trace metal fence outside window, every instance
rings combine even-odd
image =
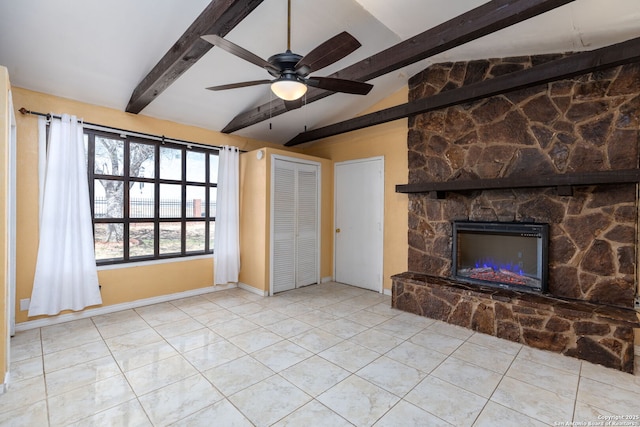
[[[154,199],[146,198],[136,198],[130,200],[130,218],[153,218],[155,206]],[[175,199],[165,199],[160,201],[159,206],[159,216],[162,218],[177,218],[181,217],[181,208],[182,204],[181,200]],[[200,199],[191,199],[186,201],[186,209],[187,217],[201,217],[205,216],[205,201]],[[94,212],[95,218],[109,218],[108,214],[107,199],[103,197],[95,197]],[[216,203],[214,202],[209,205],[211,218],[216,216]]]

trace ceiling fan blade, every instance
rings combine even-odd
[[[348,94],[367,95],[373,87],[373,85],[358,81],[324,77],[312,77],[305,80],[305,83],[310,86],[335,92],[350,93]]]
[[[258,66],[279,74],[281,71],[273,65],[265,60],[245,49],[215,34],[205,35],[201,36],[201,38],[210,43],[238,57]]]
[[[290,111],[296,109],[301,108],[303,104],[303,100],[304,99],[300,98],[299,99],[291,101],[284,101],[286,111]]]
[[[305,76],[311,72],[319,70],[338,61],[351,53],[361,46],[360,42],[346,31],[335,36],[321,44],[299,60],[295,67],[296,72],[300,75]]]
[[[240,88],[258,85],[271,83],[271,80],[256,80],[255,81],[251,81],[229,84],[221,85],[205,88],[213,91],[218,91],[232,89]]]

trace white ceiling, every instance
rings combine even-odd
[[[0,0],[0,64],[7,67],[14,86],[117,109],[124,110],[135,87],[205,8],[210,0]],[[337,94],[239,131],[235,134],[282,144],[302,131],[351,118],[406,85],[408,78],[432,63],[447,61],[557,52],[590,50],[640,36],[640,0],[577,0],[560,8],[371,81],[376,87],[366,96]],[[327,39],[346,29],[362,43],[362,47],[340,61],[313,74],[321,76],[328,75],[482,4],[486,0],[292,0],[292,51],[303,55]],[[269,78],[266,71],[214,47],[200,60],[143,110],[141,114],[216,130],[224,128],[237,114],[272,100],[268,85],[217,92],[205,90],[208,86]],[[225,37],[264,59],[286,49],[286,0],[266,0]]]

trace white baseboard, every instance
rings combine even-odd
[[[268,296],[268,291],[263,291],[247,284],[240,282],[238,282],[238,288],[240,288],[249,292],[262,296]]]
[[[326,277],[321,278],[321,283],[326,283],[334,281],[333,278],[334,277],[328,276]]]
[[[387,296],[391,296],[392,294],[392,289],[385,289],[387,288],[383,289],[383,294]]]
[[[219,285],[159,296],[117,304],[71,313],[29,321],[19,323],[15,325],[16,332],[28,330],[91,317],[139,307],[161,303],[170,301],[229,289],[237,287],[234,283],[227,285]]]

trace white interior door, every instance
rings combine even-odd
[[[335,281],[382,292],[383,240],[384,192],[384,158],[375,158],[335,163]]]
[[[317,283],[319,279],[319,165],[314,162],[300,162],[295,159],[288,159],[274,156],[272,166],[272,199],[271,294]]]

